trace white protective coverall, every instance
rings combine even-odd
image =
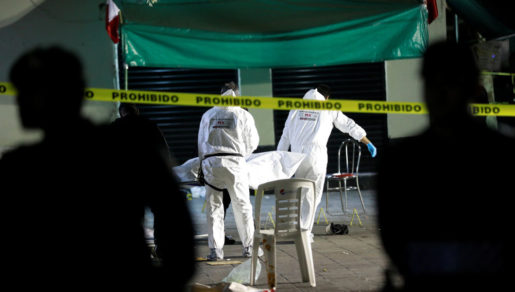
[[[250,201],[247,163],[245,158],[251,154],[257,147],[259,142],[259,136],[252,115],[240,107],[214,107],[205,112],[201,120],[198,137],[199,158],[202,159],[202,168],[206,182],[220,189],[227,189],[230,196],[237,228],[243,247],[250,247],[253,241],[254,227],[252,205]],[[208,233],[208,247],[217,249],[217,255],[223,258],[223,254],[219,254],[224,245],[224,219],[223,192],[206,185],[206,189]],[[222,153],[237,154],[242,156],[208,156]],[[228,90],[221,95],[237,96],[233,90]]]
[[[283,151],[287,151],[291,144],[291,152],[297,152],[306,154],[305,158],[295,173],[295,178],[304,178],[316,181],[316,193],[314,199],[309,197],[303,199],[303,205],[301,213],[302,228],[311,230],[313,226],[315,212],[322,198],[324,184],[327,168],[328,157],[327,152],[327,143],[334,125],[336,128],[345,133],[349,133],[351,137],[359,141],[366,136],[365,130],[345,115],[340,111],[316,110],[293,110],[289,112],[277,150]],[[325,97],[315,89],[311,89],[304,95],[303,99],[325,100]]]

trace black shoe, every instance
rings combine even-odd
[[[229,236],[225,236],[225,240],[224,245],[231,245],[235,244],[236,241]]]
[[[221,249],[218,250],[214,248],[212,248],[210,249],[210,253],[207,257],[207,261],[222,261],[223,259],[223,250]]]

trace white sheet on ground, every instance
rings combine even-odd
[[[251,189],[257,189],[259,185],[271,181],[281,179],[291,178],[301,163],[305,156],[304,154],[284,151],[266,151],[268,152],[255,153],[250,155],[247,160],[249,172],[249,185]],[[180,182],[191,182],[196,180],[198,170],[200,161],[199,161],[198,157],[190,159],[181,165],[173,168],[174,171]]]

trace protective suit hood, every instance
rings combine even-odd
[[[226,91],[221,94],[223,96],[231,96],[235,97],[240,96],[239,90],[236,90],[230,89]]]
[[[321,100],[321,101],[325,100],[325,97],[316,90],[318,89],[311,89],[304,95],[303,99],[316,100]]]

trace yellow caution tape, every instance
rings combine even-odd
[[[482,71],[481,73],[484,75],[488,75],[505,76],[510,76],[514,77],[515,75],[515,73],[503,72],[496,72]]]
[[[359,100],[330,100],[326,101],[312,100],[306,100],[297,98],[244,96],[236,97],[207,94],[152,91],[124,90],[93,88],[86,88],[85,93],[85,99],[97,101],[120,102],[162,105],[195,106],[211,107],[216,106],[239,106],[247,108],[283,110],[336,110],[351,113],[401,114],[426,114],[427,110],[423,103],[409,102],[373,101]],[[480,116],[515,116],[515,105],[493,104],[472,104],[472,113]],[[0,95],[15,96],[15,90],[10,83],[0,82]]]

